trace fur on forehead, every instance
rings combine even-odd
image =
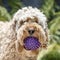
[[[29,6],[30,7],[25,7],[21,9],[19,9],[15,14],[14,13],[13,20],[17,20],[15,21],[20,22],[22,19],[22,21],[26,21],[27,19],[28,18],[34,19],[32,18],[36,17],[38,20],[38,24],[42,24],[44,29],[46,28],[46,22],[47,18],[46,17],[43,13],[44,12],[42,12],[38,9],[37,8],[33,8]]]

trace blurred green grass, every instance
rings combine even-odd
[[[42,53],[42,58],[40,58],[41,54],[39,54],[39,60],[60,60],[60,53],[58,52],[60,49],[60,8],[55,1],[56,0],[44,0],[42,7],[40,8],[41,12],[42,10],[43,12],[46,16],[47,18],[48,26],[50,37],[48,48],[49,47],[51,48],[49,49],[48,50],[47,48],[48,52],[46,51],[44,51],[48,53],[44,55],[44,53]],[[9,13],[6,8],[3,6],[2,1],[2,0],[0,2],[0,21],[9,21],[12,17],[13,15],[16,11],[24,6],[25,5],[21,3],[20,0],[14,0],[16,1],[10,0],[8,0],[8,3],[12,9],[11,10]],[[54,49],[52,48],[57,47]],[[51,46],[53,47],[50,47],[50,44]],[[42,52],[44,52],[43,49]],[[51,51],[49,50],[51,49]]]
[[[52,44],[47,47],[47,50],[42,50],[39,55],[38,58],[38,60],[60,60],[60,45],[59,45],[56,43]]]

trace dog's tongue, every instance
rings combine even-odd
[[[40,43],[36,37],[33,37],[31,36],[24,39],[24,46],[26,50],[34,50],[40,47]]]

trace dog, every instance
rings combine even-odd
[[[4,22],[0,21],[0,60],[37,60],[38,53],[43,49],[46,49],[47,48],[48,40],[48,32],[47,23],[47,19],[45,15],[44,16],[43,11],[42,13],[39,9],[30,7],[25,7],[21,9],[20,9],[14,14],[12,19],[8,22]]]

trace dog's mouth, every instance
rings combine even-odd
[[[24,48],[27,50],[35,50],[39,48],[41,44],[40,44],[39,40],[35,37],[31,36],[29,36],[25,38],[24,41]]]

